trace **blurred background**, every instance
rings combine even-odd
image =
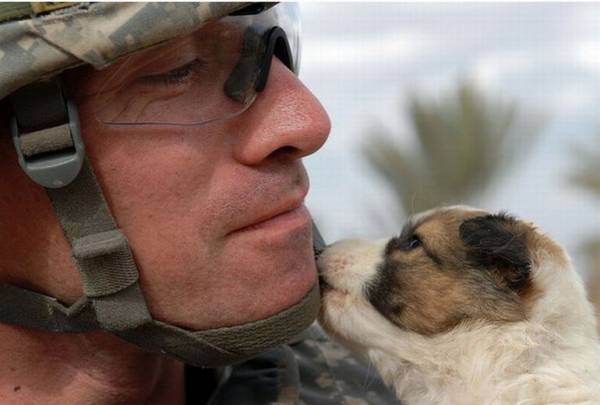
[[[304,160],[311,177],[311,191],[306,202],[328,243],[341,238],[380,238],[398,234],[405,219],[412,214],[435,206],[462,203],[496,211],[502,210],[533,221],[567,248],[598,304],[600,298],[600,113],[600,4],[527,3],[477,4],[319,3],[301,3],[303,46],[300,77],[328,110],[333,126],[329,141],[320,152]]]

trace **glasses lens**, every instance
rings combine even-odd
[[[245,111],[256,98],[255,84],[260,75],[266,50],[266,33],[274,26],[280,26],[286,31],[291,50],[291,69],[296,72],[299,42],[297,6],[285,3],[257,15],[228,17],[205,25],[193,34],[176,39],[130,56],[125,60],[109,68],[108,79],[96,95],[98,100],[96,114],[99,120],[107,124],[124,125],[166,124],[171,125],[199,125],[229,118]]]

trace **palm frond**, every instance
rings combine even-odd
[[[530,133],[525,139],[517,129],[519,121],[523,121],[515,104],[494,101],[485,96],[471,83],[464,81],[459,83],[455,92],[439,101],[430,100],[413,94],[408,99],[408,117],[413,130],[409,136],[415,137],[417,147],[413,150],[403,150],[390,132],[386,130],[372,130],[363,146],[363,150],[367,161],[394,191],[404,214],[431,208],[441,204],[470,201],[489,187],[498,173],[505,168],[522,151],[528,150],[523,144],[532,142],[542,126],[528,126]]]

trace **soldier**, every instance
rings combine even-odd
[[[318,150],[329,133],[329,119],[319,103],[297,79],[299,53],[298,14],[294,5],[222,3],[6,3],[0,5],[0,154],[2,200],[0,204],[0,403],[137,404],[395,403],[392,396],[369,370],[310,326],[319,309],[319,292],[313,255],[311,219],[303,203],[309,184],[300,159]]]

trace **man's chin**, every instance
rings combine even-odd
[[[271,245],[257,244],[252,240],[239,239],[235,241],[237,255],[235,252],[225,262],[222,271],[227,273],[228,278],[237,280],[236,285],[229,285],[229,305],[237,307],[236,324],[245,321],[253,321],[271,316],[288,308],[301,301],[317,282],[317,272],[312,247],[311,228],[307,228],[288,236],[284,240],[280,239]]]
[[[316,265],[312,264],[302,265],[296,263],[284,269],[267,264],[261,267],[264,273],[261,278],[255,266],[246,267],[242,264],[237,264],[237,270],[246,274],[225,274],[231,272],[221,268],[214,268],[215,272],[221,272],[225,281],[217,285],[213,282],[209,288],[192,288],[190,284],[186,293],[159,301],[149,300],[151,313],[159,320],[168,322],[192,330],[203,330],[240,325],[268,318],[293,306],[303,300],[315,285],[317,281]]]
[[[172,279],[169,288],[162,287],[150,294],[160,300],[149,300],[152,313],[163,319],[193,330],[201,330],[238,325],[267,318],[283,311],[300,302],[310,291],[317,281],[317,273],[312,246],[312,228],[306,225],[287,233],[283,236],[254,231],[228,237],[225,244],[215,248],[211,258],[209,254],[197,271],[184,273]]]

